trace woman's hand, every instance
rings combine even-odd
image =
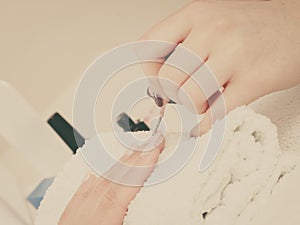
[[[220,90],[223,94],[226,107],[225,114],[238,106],[249,103],[269,93],[297,85],[300,81],[300,0],[278,0],[262,1],[250,0],[248,1],[194,1],[185,7],[156,25],[142,36],[140,40],[160,40],[170,42],[188,49],[197,54],[202,61],[195,62],[187,58],[177,49],[157,49],[157,57],[160,58],[172,52],[167,61],[173,62],[177,60],[180,65],[184,65],[186,73],[164,63],[150,63],[143,65],[145,73],[158,77],[160,87],[156,89],[163,91],[163,95],[191,109],[193,105],[199,114],[205,113],[204,121],[192,131],[197,135],[201,135],[209,129],[212,122],[210,110],[220,99],[219,97],[208,103],[209,98]],[[211,71],[214,76],[217,85],[212,84],[205,94],[196,81],[204,82]],[[165,79],[173,82],[173,86],[164,81]]]
[[[125,182],[127,177],[132,180],[132,176],[136,176],[136,167],[143,168],[143,173],[138,173],[139,176],[135,180],[137,186],[129,186],[115,183],[102,177],[97,177],[91,173],[88,177],[87,180],[83,182],[69,203],[61,217],[58,225],[121,225],[126,214],[128,205],[129,205],[141,188],[143,184],[151,174],[156,164],[160,153],[163,149],[164,145],[164,139],[161,134],[157,134],[153,140],[156,144],[153,150],[143,152],[137,151],[128,151],[120,160],[122,163],[116,165],[108,172],[109,176],[120,176],[121,173]],[[124,173],[124,166],[126,163],[129,170]]]

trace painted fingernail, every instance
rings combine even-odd
[[[155,103],[156,103],[158,107],[162,107],[164,103],[163,99],[160,97],[156,97],[155,99]]]

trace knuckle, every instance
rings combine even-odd
[[[103,198],[104,200],[105,205],[108,206],[116,206],[117,204],[117,197],[118,197],[116,192],[112,189],[109,189],[105,194]]]
[[[220,16],[213,20],[213,25],[216,29],[224,31],[222,30],[228,30],[233,27],[234,24],[232,18],[231,20],[230,16]]]
[[[202,8],[204,6],[212,2],[208,1],[209,0],[193,0],[189,3],[188,8],[194,9],[196,8],[197,10],[200,6]]]
[[[206,0],[192,0],[187,6],[185,9],[185,13],[187,16],[185,17],[192,19],[196,19],[200,16],[198,15],[207,14],[207,12],[211,11],[215,5],[215,3],[214,1]]]
[[[118,193],[113,189],[109,189],[105,194],[103,197],[103,202],[102,200],[103,206],[104,208],[111,209],[119,208],[123,210],[125,210],[128,208],[124,205],[123,205],[119,198]]]

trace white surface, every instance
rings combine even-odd
[[[73,95],[80,77],[88,65],[98,56],[107,50],[119,44],[135,40],[150,26],[187,2],[187,0],[170,0],[162,2],[143,1],[137,0],[121,1],[117,0],[107,1],[88,1],[80,0],[75,2],[71,0],[61,1],[46,1],[40,2],[35,0],[21,1],[10,0],[12,1],[1,1],[0,14],[0,27],[1,33],[0,50],[0,80],[8,81],[29,103],[44,123],[54,112],[59,111],[67,120],[71,121],[71,114]],[[4,164],[17,178],[27,195],[43,177],[26,157],[19,153],[24,149],[16,149],[6,138],[0,135],[0,164]],[[70,152],[68,148],[52,130],[45,124],[51,135],[52,145],[61,145],[53,151],[63,148],[62,152]],[[14,111],[6,117],[1,118],[7,122],[23,118],[14,116],[19,112]],[[55,173],[60,166],[54,162],[49,160],[53,165],[54,169],[45,173]],[[31,138],[39,139],[40,135],[38,133]],[[57,161],[64,161],[63,157],[58,157]],[[21,132],[33,131],[29,125],[29,129]],[[13,143],[21,144],[16,138]],[[45,146],[45,142],[40,151]]]
[[[178,0],[152,1],[136,0],[120,1],[116,0],[108,1],[92,1],[88,3],[82,0],[74,2],[70,0],[64,1],[47,1],[39,2],[34,0],[22,1],[3,1],[0,10],[0,25],[2,35],[0,45],[1,50],[0,55],[1,64],[0,71],[0,78],[8,81],[29,100],[35,109],[42,114],[45,122],[53,112],[58,111],[65,115],[67,119],[71,120],[72,101],[78,81],[86,67],[100,54],[121,43],[134,40],[156,22],[188,2],[187,0]],[[278,128],[280,144],[284,149],[298,150],[300,146],[299,130],[300,118],[300,87],[278,93],[263,99],[254,104],[255,110],[271,118]],[[294,196],[300,196],[300,189],[295,188],[300,186],[300,170],[298,169],[293,179],[286,182],[279,195],[287,198],[279,198],[263,210],[264,214],[274,215],[274,224],[286,217],[280,215],[290,215],[291,211],[286,206],[292,200],[296,209],[300,209],[300,204]],[[20,154],[14,154],[10,147],[6,148],[5,142],[0,141],[1,158],[12,170],[21,171],[20,175],[25,180],[33,179],[32,170],[22,157],[15,158]],[[109,130],[108,124],[104,122],[102,129]],[[300,223],[290,220],[291,224],[297,225]],[[110,111],[106,108],[101,116]],[[272,211],[276,205],[276,211]],[[295,221],[300,221],[300,217]]]
[[[6,82],[0,80],[0,103],[2,107],[0,113],[0,135],[7,143],[5,151],[2,154],[2,162],[11,168],[12,164],[16,164],[20,158],[23,158],[26,163],[22,163],[15,168],[19,176],[19,181],[25,193],[29,193],[34,187],[38,183],[44,178],[47,177],[55,176],[65,163],[70,157],[71,153],[63,143],[59,142],[54,133],[46,122],[42,120],[40,116],[24,98],[10,85]],[[32,183],[29,183],[24,177],[24,171],[21,171],[25,164],[30,165],[32,170],[27,172],[32,173],[33,181],[29,178]],[[10,159],[12,163],[4,162],[4,159]],[[11,155],[9,151],[14,152]]]
[[[272,199],[262,208],[258,209],[259,213],[257,217],[255,217],[253,223],[257,225],[263,225],[270,223],[267,221],[272,221],[272,225],[283,225],[281,224],[290,225],[295,225],[299,224],[300,219],[299,208],[299,186],[295,180],[299,182],[300,178],[300,166],[298,165],[294,172],[287,176],[285,182],[282,182],[274,194]]]
[[[225,139],[221,154],[211,168],[205,173],[198,173],[197,169],[202,154],[210,134],[203,136],[200,140],[196,154],[183,170],[166,182],[143,188],[141,192],[130,206],[128,216],[125,221],[125,225],[150,225],[154,224],[159,225],[172,224],[176,225],[189,224],[215,224],[221,221],[225,224],[231,225],[236,223],[241,225],[250,224],[253,217],[258,213],[256,208],[268,202],[272,197],[270,193],[277,189],[278,179],[283,172],[290,172],[296,165],[299,155],[291,155],[280,150],[277,140],[276,128],[265,118],[245,109],[239,109],[229,115]],[[65,207],[89,170],[79,154],[65,167],[63,172],[59,174],[54,183],[50,188],[39,210],[36,223],[38,225],[56,224]],[[170,134],[167,138],[167,145],[164,154],[170,152],[177,140],[176,135]],[[107,134],[106,136],[111,149],[121,148],[112,135]],[[210,212],[205,221],[200,217],[203,212]],[[262,138],[256,142],[253,131],[257,132]],[[239,131],[234,132],[237,127],[241,127]],[[283,177],[280,182],[285,182]]]
[[[0,212],[1,224],[14,225],[32,225],[33,223],[32,219],[26,204],[24,195],[22,192],[15,176],[8,171],[5,167],[0,164],[0,175],[1,179],[0,194]]]
[[[287,151],[300,151],[300,85],[296,86],[296,87],[271,94],[260,99],[251,104],[251,107],[257,112],[265,115],[270,118],[273,123],[277,126],[280,146]]]
[[[190,0],[167,0],[163,1],[129,0],[125,1],[115,0],[105,1],[107,0],[88,1],[80,0],[76,1],[70,0],[60,1],[56,0],[39,2],[35,0],[21,1],[12,0],[8,1],[1,1],[0,16],[0,28],[1,32],[0,53],[0,79],[8,81],[29,100],[33,107],[42,113],[47,111],[50,102],[57,101],[70,85],[75,85],[86,68],[94,59],[106,51],[120,44],[136,40],[146,30],[156,22],[162,19],[175,10],[186,4]],[[64,101],[65,105],[72,104],[72,98]],[[53,113],[54,108],[49,112]]]
[[[6,179],[4,172],[0,175],[2,184],[0,190],[0,194],[4,193],[5,199],[1,198],[1,202],[0,213],[2,222],[8,220],[7,224],[17,224],[15,223],[29,224],[28,219],[21,216],[28,215],[28,208],[23,209],[26,204],[26,197],[36,186],[41,181],[46,177],[55,176],[65,163],[70,157],[71,153],[64,144],[55,137],[53,132],[46,122],[42,120],[40,116],[26,100],[10,85],[6,82],[0,80],[0,102],[1,106],[0,117],[0,165],[11,173],[16,179]],[[21,189],[17,193],[16,184]]]

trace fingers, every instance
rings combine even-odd
[[[179,101],[184,105],[191,111],[200,114],[204,113],[207,109],[208,104],[207,102],[209,98],[221,88],[228,83],[234,71],[234,64],[235,60],[233,60],[234,54],[231,50],[222,51],[222,47],[218,52],[210,52],[208,42],[210,45],[215,42],[211,39],[210,41],[206,40],[206,47],[198,48],[204,43],[193,43],[194,36],[191,41],[187,42],[187,45],[191,45],[198,54],[205,53],[207,58],[204,64],[199,67],[184,83],[180,88],[178,95],[179,97]],[[193,35],[191,32],[191,37]]]
[[[156,134],[155,138],[151,138],[151,142],[155,142],[155,144],[151,143],[147,146],[143,147],[147,150],[143,151],[132,151],[129,157],[126,161],[121,161],[114,166],[109,172],[109,178],[114,178],[116,173],[119,177],[121,171],[126,171],[122,176],[117,182],[125,185],[132,186],[142,186],[145,181],[150,175],[152,170],[155,166],[158,159],[159,155],[162,150],[164,146],[164,137],[160,134]],[[149,151],[148,146],[153,146],[153,149]]]
[[[171,99],[176,102],[180,103],[178,96],[178,92],[180,88],[184,83],[193,73],[196,70],[203,64],[203,60],[196,54],[190,50],[185,47],[184,43],[177,46],[176,48],[165,62],[161,67],[158,73],[157,79],[159,83],[162,88],[163,92],[168,100]]]
[[[91,185],[95,183],[97,179],[95,175],[91,174],[88,174],[85,180],[82,184],[78,189],[78,191],[73,195],[75,196],[82,197],[88,192]]]
[[[155,59],[161,62],[143,63],[142,66],[143,70],[146,75],[153,76],[157,75],[160,68],[162,64],[165,60],[164,58],[172,52],[176,48],[177,44],[183,41],[188,35],[191,29],[191,26],[186,18],[185,11],[181,10],[168,17],[150,29],[139,38],[140,41],[146,41],[144,46],[143,45],[137,49],[137,53],[142,59],[147,58]]]
[[[153,27],[147,32],[138,40],[142,41],[146,41],[144,45],[136,51],[140,59],[149,59],[153,62],[145,62],[141,63],[142,71],[148,76],[153,76],[154,78],[149,81],[149,88],[152,93],[155,92],[166,99],[167,99],[159,84],[156,79],[157,75],[167,56],[176,48],[177,44],[181,43],[188,35],[191,29],[191,25],[187,19],[186,10],[183,9],[179,11],[168,17]]]
[[[134,151],[128,150],[122,157],[119,162],[118,162],[107,172],[104,175],[105,178],[118,183],[125,184],[133,186],[142,186],[144,182],[144,177],[149,176],[148,171],[144,172],[143,169],[149,167],[151,170],[154,165],[157,159],[164,146],[164,140],[163,136],[159,133],[149,138],[146,142],[148,142],[147,144],[143,143],[144,144],[140,146],[138,151],[137,146],[133,146]],[[142,160],[146,155],[147,157],[148,163]],[[142,173],[140,177],[136,175],[137,171],[138,172]]]
[[[180,89],[178,94],[180,101],[185,107],[191,111],[196,113],[201,114],[206,111],[208,105],[207,103],[208,99],[222,87],[222,83],[220,84],[218,80],[220,78],[215,76],[210,69],[206,64],[206,63],[198,69],[184,84]]]
[[[185,40],[174,49],[172,53],[166,61],[156,64],[156,69],[153,69],[155,67],[154,64],[149,64],[149,68],[148,71],[152,69],[153,81],[149,83],[153,86],[158,88],[154,91],[157,91],[160,96],[166,98],[167,100],[171,99],[176,102],[180,104],[184,104],[184,100],[183,103],[178,96],[179,89],[185,82],[189,81],[191,75],[195,73],[203,64],[208,58],[209,52],[208,43],[212,44],[212,41],[207,39],[209,38],[208,34],[199,35],[191,33]],[[155,78],[155,72],[158,75]],[[214,92],[210,93],[213,94],[216,90],[214,88]],[[195,86],[195,83],[192,85]]]
[[[100,204],[106,208],[115,208],[113,215],[115,221],[118,218],[122,218],[121,223],[126,212],[127,208],[130,203],[134,198],[141,188],[143,184],[151,174],[158,160],[159,155],[162,150],[164,146],[164,139],[161,135],[157,135],[159,136],[155,141],[160,143],[151,151],[141,152],[132,152],[132,154],[128,154],[124,157],[122,157],[123,163],[127,164],[128,166],[125,173],[119,170],[125,168],[120,165],[116,167],[114,173],[119,173],[123,174],[122,179],[122,184],[115,183],[113,182],[109,182],[109,188],[104,195],[104,200],[105,204]],[[134,182],[135,186],[131,186]],[[99,210],[103,210],[100,206]],[[128,185],[125,184],[128,183]]]
[[[190,34],[183,43],[178,45],[174,50],[167,60],[162,64],[161,64],[157,75],[158,83],[161,88],[165,98],[170,99],[180,104],[181,104],[180,98],[178,97],[178,93],[181,86],[189,79],[192,74],[200,68],[208,57],[208,52],[207,48],[201,48],[198,42],[199,40],[201,44],[201,37],[197,38]],[[192,43],[196,41],[198,43]]]
[[[147,146],[142,146],[148,151],[131,151],[131,154],[127,153],[120,158],[122,162],[113,167],[110,173],[114,174],[114,178],[121,178],[125,183],[127,180],[129,185],[115,183],[107,178],[97,177],[91,174],[80,186],[72,198],[61,217],[59,221],[60,225],[72,224],[75,225],[79,224],[102,225],[118,225],[122,224],[128,206],[138,192],[153,170],[158,159],[160,153],[164,147],[164,139],[160,133],[150,140],[156,144],[151,143]],[[129,186],[133,181],[136,186]],[[149,150],[152,145],[153,149]]]

